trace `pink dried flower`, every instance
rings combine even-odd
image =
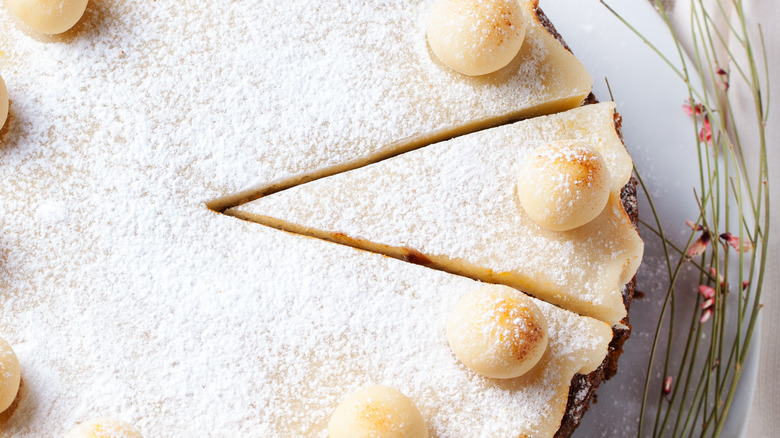
[[[712,127],[707,113],[703,104],[695,102],[689,99],[687,102],[682,105],[683,111],[690,116],[702,116],[703,122],[703,126],[699,134],[699,137],[702,142],[711,143],[712,141]]]
[[[712,277],[717,280],[717,282],[721,285],[721,289],[723,290],[727,290],[728,288],[727,283],[726,285],[725,279],[717,270],[716,268],[712,267],[709,270],[709,271]]]
[[[690,100],[682,105],[683,110],[686,114],[690,116],[702,114],[704,112],[704,108],[702,104],[693,104],[691,100]]]
[[[665,395],[669,395],[671,393],[672,387],[672,377],[668,375],[664,381],[662,390]]]
[[[703,122],[703,126],[700,131],[699,135],[699,139],[703,142],[710,144],[712,143],[712,129],[711,124],[708,117],[705,115]]]
[[[695,222],[688,220],[687,219],[684,223],[694,231],[701,231],[703,230],[703,226],[695,223]]]
[[[714,302],[714,298],[710,298],[702,302],[701,307],[703,310],[709,309],[713,306]]]
[[[715,289],[712,287],[705,285],[701,285],[698,287],[698,291],[704,298],[708,299],[712,299],[715,295]]]
[[[746,280],[742,282],[742,290],[743,290],[747,289],[750,283],[748,280]]]
[[[717,280],[721,283],[723,283],[723,279],[724,280],[722,275],[720,275],[715,267],[710,267],[709,270],[710,273],[713,278],[717,278]]]
[[[747,239],[741,239],[737,236],[735,236],[730,233],[726,232],[721,234],[720,237],[725,240],[727,244],[731,246],[739,252],[750,252],[753,248],[753,244]]]
[[[699,320],[700,323],[703,323],[710,319],[710,318],[712,315],[712,309],[710,308],[708,308],[704,310]]]
[[[727,91],[729,88],[729,73],[723,69],[719,67],[716,71],[716,72],[719,77],[719,81],[718,85],[723,91]]]
[[[710,236],[708,232],[704,232],[689,248],[686,254],[689,257],[691,257],[702,254],[706,249],[710,241]]]

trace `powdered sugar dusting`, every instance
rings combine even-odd
[[[256,434],[311,436],[325,436],[323,427],[341,396],[368,383],[381,383],[397,387],[416,401],[432,430],[440,436],[461,436],[484,426],[484,414],[496,419],[490,426],[495,436],[513,436],[544,421],[549,400],[567,392],[569,379],[589,354],[603,358],[610,336],[593,331],[595,321],[577,317],[542,302],[537,304],[550,322],[549,364],[527,382],[501,383],[477,377],[460,365],[449,350],[443,331],[448,308],[458,296],[479,285],[473,281],[319,241],[207,214],[189,216],[211,236],[187,237],[192,227],[181,224],[170,233],[155,233],[158,245],[141,244],[135,249],[121,224],[114,245],[100,244],[96,252],[116,261],[108,272],[104,260],[76,261],[70,265],[72,284],[49,281],[49,292],[36,307],[29,302],[36,297],[20,296],[2,309],[3,332],[17,347],[28,392],[9,426],[13,436],[50,435],[88,417],[99,415],[121,416],[149,436]],[[21,244],[14,252],[28,249]]]
[[[84,19],[63,42],[42,43],[21,33],[4,13],[0,17],[0,26],[11,31],[0,36],[0,43],[5,50],[0,67],[8,85],[16,117],[40,117],[52,131],[36,123],[29,134],[47,139],[66,130],[91,142],[136,150],[133,157],[163,160],[188,182],[182,185],[190,195],[206,200],[234,193],[249,186],[264,186],[278,180],[386,152],[405,139],[419,138],[472,121],[502,117],[546,102],[587,95],[591,84],[568,81],[549,87],[559,69],[579,67],[585,78],[588,74],[571,57],[572,66],[547,62],[548,36],[537,22],[527,38],[527,54],[512,74],[492,81],[465,77],[439,65],[427,51],[424,20],[430,2],[347,1],[313,4],[304,0],[255,2],[246,0],[223,4],[180,5],[163,2],[117,1],[91,2]],[[165,153],[172,148],[188,152],[174,156]]]
[[[585,226],[567,232],[554,232],[540,228],[523,213],[515,192],[516,181],[524,158],[539,146],[554,140],[574,138],[590,144],[605,156],[628,156],[614,130],[611,103],[587,106],[556,115],[526,121],[454,139],[353,171],[316,181],[256,200],[234,209],[262,222],[264,217],[272,217],[294,224],[349,236],[399,248],[411,248],[426,255],[443,256],[456,261],[446,268],[456,267],[460,259],[496,274],[491,280],[505,281],[552,302],[616,324],[625,314],[620,289],[634,274],[642,253],[642,244],[614,193],[600,216]],[[606,160],[610,174],[624,185],[628,177],[623,177],[627,161]]]

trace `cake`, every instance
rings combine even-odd
[[[41,36],[20,24],[5,10],[0,11],[0,67],[10,98],[9,118],[0,132],[0,202],[0,336],[11,344],[21,366],[21,388],[11,407],[0,415],[0,437],[54,436],[89,427],[97,417],[135,428],[144,436],[325,436],[330,416],[344,396],[367,385],[389,385],[415,402],[431,432],[439,436],[465,436],[477,429],[496,436],[569,434],[617,350],[611,324],[536,300],[548,320],[549,344],[539,364],[523,377],[498,383],[470,372],[453,354],[444,334],[448,310],[458,298],[484,283],[309,237],[300,236],[223,215],[222,210],[326,175],[335,174],[474,130],[577,107],[589,93],[592,80],[577,59],[566,50],[533,0],[520,3],[527,28],[519,55],[505,68],[486,76],[466,77],[441,64],[428,50],[424,28],[432,2],[287,2],[177,3],[108,0],[90,3],[77,25],[59,36]]]

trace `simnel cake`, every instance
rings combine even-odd
[[[227,3],[59,0],[7,0],[0,14],[0,299],[0,437],[346,436],[461,437],[570,436],[600,383],[612,373],[628,331],[626,314],[641,253],[629,157],[619,138],[613,103],[592,104],[592,79],[533,0],[338,0],[328,3],[237,0]]]

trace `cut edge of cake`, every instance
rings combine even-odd
[[[466,369],[449,350],[445,336],[445,316],[452,303],[461,295],[485,284],[371,253],[297,235],[291,235],[223,216],[233,231],[226,236],[247,235],[247,242],[239,242],[226,260],[215,257],[204,270],[231,272],[237,261],[245,270],[266,262],[281,266],[284,255],[256,253],[257,242],[274,243],[302,253],[310,269],[302,271],[290,266],[265,278],[262,269],[249,273],[236,283],[255,285],[230,291],[228,278],[225,291],[213,292],[213,304],[204,306],[186,299],[173,305],[182,306],[181,313],[193,315],[187,329],[195,329],[195,335],[184,336],[184,342],[204,342],[207,352],[234,336],[239,344],[227,346],[227,357],[202,358],[215,367],[195,374],[192,383],[219,387],[226,382],[202,380],[205,374],[252,368],[250,375],[267,374],[268,379],[219,390],[225,397],[235,393],[238,413],[246,412],[252,402],[253,421],[247,421],[250,432],[261,426],[276,436],[307,429],[315,433],[299,436],[324,436],[323,427],[338,398],[365,384],[393,384],[413,397],[431,422],[429,430],[450,431],[440,436],[464,436],[463,432],[480,423],[486,410],[509,422],[490,425],[498,432],[495,436],[517,436],[510,424],[544,425],[545,436],[552,435],[558,420],[566,415],[567,393],[572,376],[598,368],[612,336],[608,324],[536,301],[539,307],[554,320],[554,366],[539,365],[525,378],[504,381],[484,378]],[[151,337],[126,350],[109,348],[102,353],[105,360],[127,359],[121,371],[131,370],[139,378],[151,377],[144,387],[171,373],[171,367],[147,356],[160,352],[156,330],[175,340],[179,335],[177,319],[157,316],[138,327],[151,332]],[[75,407],[62,425],[65,429],[89,413],[99,413],[108,391],[116,389],[102,378],[113,382],[112,370],[103,368],[80,385],[90,397]],[[509,395],[514,391],[536,402],[550,396],[523,389],[519,384],[528,381],[555,392],[552,412],[534,408],[528,422],[516,418],[499,403],[484,403],[483,390],[489,391],[489,400],[509,400],[516,409],[523,406]],[[41,387],[40,370],[30,369],[30,385],[22,386],[20,416],[11,419],[11,431],[22,432],[24,436],[36,436],[38,422],[25,423],[35,415],[36,386]],[[155,423],[154,406],[140,405],[135,414],[150,417],[144,430],[156,430],[160,436],[170,436],[176,421]],[[449,425],[454,407],[439,403],[438,395],[466,406],[482,406]],[[288,396],[301,405],[292,425],[289,418],[272,418],[271,409],[287,409]],[[178,396],[168,400],[168,409],[184,408],[203,399],[170,392]],[[257,358],[244,355],[244,344],[285,353]],[[263,322],[289,315],[291,325],[263,333]],[[198,327],[198,322],[220,315],[228,308],[223,328]],[[266,339],[282,334],[281,339],[294,342],[279,350],[266,344]],[[257,319],[231,331],[230,326],[250,313]],[[202,363],[196,358],[175,366],[177,372]],[[216,256],[231,245],[227,240],[208,252]],[[290,301],[275,299],[273,291],[299,297]],[[21,361],[27,362],[32,351],[29,347],[19,349]],[[264,403],[284,403],[261,412],[254,412],[255,402],[260,411]],[[142,390],[141,400],[154,401],[156,396]],[[255,399],[252,393],[268,390],[271,396]],[[217,428],[203,431],[217,436],[226,431]],[[74,387],[77,382],[62,382],[60,390]],[[249,376],[239,373],[235,381],[247,383]],[[68,397],[58,397],[57,405],[66,405]],[[301,287],[311,280],[317,284],[314,288]],[[382,349],[381,358],[373,357],[374,349]],[[267,301],[278,303],[270,307],[257,305]],[[175,351],[188,354],[174,341]],[[341,336],[349,335],[349,342],[338,342]],[[422,370],[424,375],[410,376],[411,372]],[[361,304],[345,309],[344,303]],[[112,327],[114,321],[106,318],[105,323]]]

